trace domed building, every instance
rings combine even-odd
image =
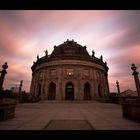
[[[32,96],[32,99],[53,100],[93,100],[99,98],[103,98],[107,95],[109,94],[108,77],[108,70],[107,63],[103,61],[102,55],[100,58],[96,58],[94,54],[95,54],[93,50],[91,55],[89,55],[88,50],[87,52],[86,46],[82,46],[76,42],[72,40],[67,40],[67,41],[63,43],[58,46],[54,46],[54,49],[50,55],[48,55],[47,49],[44,56],[40,58],[37,55],[37,60],[33,65],[31,68],[32,70],[32,79],[31,83],[30,92]]]

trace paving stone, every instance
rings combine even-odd
[[[51,120],[44,129],[45,130],[94,130],[94,129],[90,123],[86,120]]]
[[[63,127],[63,129],[69,130],[70,129],[79,129],[79,130],[83,129],[88,130],[92,128],[85,126],[87,125],[84,121],[85,125],[78,122],[82,120],[89,122],[92,127],[97,130],[140,130],[140,123],[134,122],[136,121],[126,119],[122,117],[122,112],[121,107],[120,105],[107,103],[91,102],[77,101],[65,102],[67,101],[61,102],[59,101],[55,102],[51,102],[43,101],[45,102],[34,103],[18,104],[16,108],[15,114],[15,118],[1,122],[0,123],[0,130],[41,130],[52,120],[60,120],[54,123],[54,122],[45,130],[52,129],[60,129],[55,126],[57,124]],[[69,121],[74,121],[75,123],[76,124],[72,123],[66,126],[69,126],[69,128],[66,127],[65,122],[64,124],[60,121],[64,121],[65,120]],[[76,125],[77,122],[77,127]]]

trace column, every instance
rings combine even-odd
[[[7,74],[6,70],[8,67],[7,62],[6,61],[2,66],[3,70],[1,71],[0,72],[1,73],[0,80],[0,91],[3,90],[3,86],[5,75],[6,74]]]
[[[120,96],[121,97],[119,84],[118,80],[116,80],[116,84],[118,93],[118,101],[119,105],[121,102],[120,98],[121,100]]]
[[[135,70],[138,68],[134,65],[136,64],[132,64],[131,68],[133,71],[132,75],[134,76],[135,83],[138,95],[139,97],[140,95],[140,84],[138,76],[139,73]]]

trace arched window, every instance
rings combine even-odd
[[[55,100],[56,92],[56,84],[52,82],[49,84],[49,91],[48,96],[48,100]]]
[[[102,97],[101,86],[102,85],[98,84],[98,94],[101,99]]]
[[[84,86],[84,100],[91,100],[90,88],[90,84],[89,83],[85,83]]]
[[[38,89],[37,98],[39,98],[41,94],[41,84],[38,84]]]

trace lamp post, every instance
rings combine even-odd
[[[7,62],[5,62],[2,66],[3,70],[1,71],[0,72],[1,73],[0,80],[0,91],[2,91],[3,87],[4,77],[5,79],[5,74],[7,74],[6,68],[7,70],[8,67]]]
[[[23,97],[22,96],[22,86],[23,80],[20,81],[19,89],[20,101],[22,102]]]
[[[23,80],[20,81],[19,93],[21,93],[22,89],[22,86]]]
[[[120,96],[121,98],[120,93],[120,89],[118,80],[116,80],[116,84],[118,93],[118,97],[119,105],[121,101],[119,100],[121,99]]]
[[[138,95],[140,98],[140,84],[138,76],[139,73],[135,70],[138,68],[134,65],[136,64],[132,64],[131,68],[133,71],[132,75],[134,76],[135,83]]]

